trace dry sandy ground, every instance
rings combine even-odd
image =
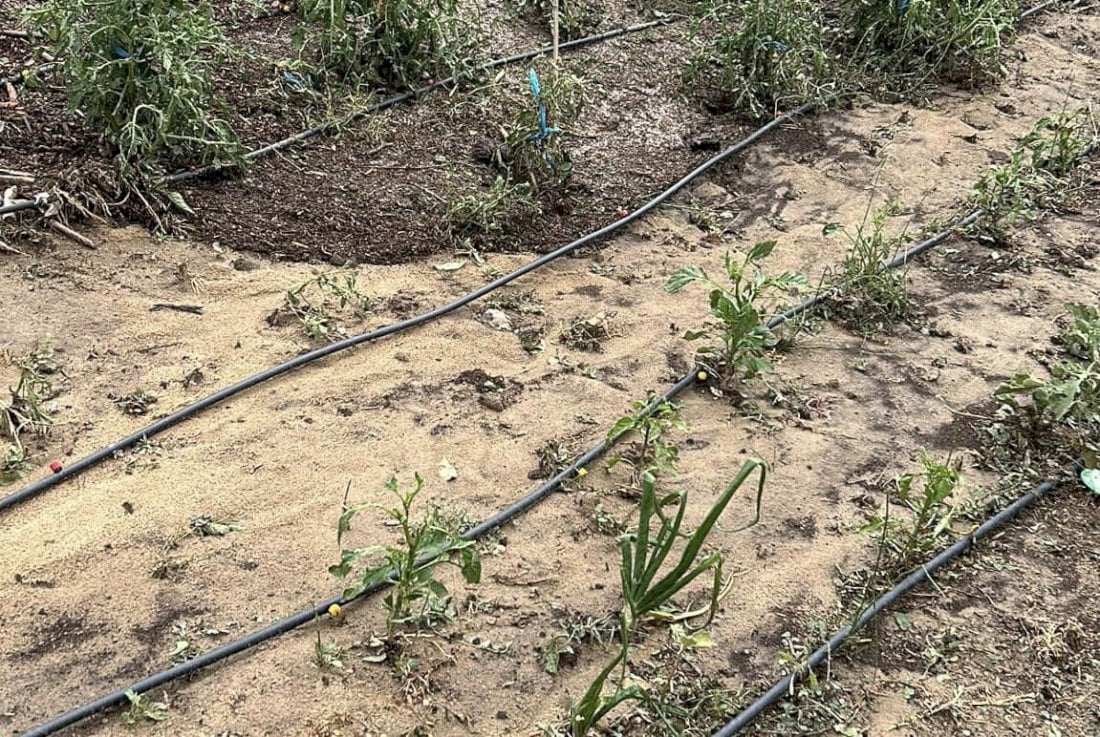
[[[914,228],[944,212],[1043,115],[1086,102],[1100,82],[1098,62],[1072,47],[1083,34],[1095,39],[1100,18],[1044,22],[1059,35],[1029,34],[1018,44],[1024,60],[1000,93],[943,100],[929,109],[877,106],[809,120],[759,146],[597,253],[559,261],[517,285],[543,313],[511,316],[544,326],[544,351],[530,355],[515,334],[486,325],[480,305],[416,331],[324,361],[233,400],[161,436],[159,454],[125,454],[0,516],[0,726],[13,734],[170,664],[181,621],[203,650],[335,594],[340,584],[325,571],[339,557],[334,529],[347,483],[352,501],[387,501],[381,485],[394,472],[407,482],[417,470],[430,481],[424,497],[482,518],[529,489],[536,450],[550,439],[588,448],[649,389],[662,389],[687,366],[691,349],[679,336],[704,318],[703,290],[665,295],[664,279],[685,263],[719,271],[723,251],[777,239],[768,270],[799,269],[815,281],[843,256],[844,242],[820,235],[825,222],[859,223],[870,199],[896,198],[904,210],[892,225]],[[777,655],[797,641],[816,645],[812,624],[836,611],[836,575],[869,566],[874,549],[856,529],[885,496],[882,480],[915,468],[920,449],[941,455],[976,445],[956,411],[982,405],[1000,379],[1037,368],[1066,300],[1099,303],[1095,201],[1085,214],[1048,219],[1022,233],[1007,253],[955,240],[911,270],[913,292],[935,330],[901,329],[889,339],[868,342],[828,323],[781,357],[770,383],[793,401],[752,418],[700,391],[684,396],[682,411],[692,430],[677,437],[693,525],[750,454],[772,463],[761,524],[746,533],[716,535],[737,582],[712,630],[717,647],[695,656],[692,666],[733,693],[757,694],[782,672]],[[610,655],[589,645],[555,677],[543,671],[539,649],[566,619],[607,615],[618,607],[617,542],[596,529],[594,510],[627,520],[633,506],[615,492],[625,475],[596,469],[507,527],[484,563],[484,583],[466,588],[447,572],[461,614],[437,637],[408,643],[421,668],[403,683],[390,665],[365,662],[360,644],[385,631],[377,599],[350,608],[342,622],[322,622],[323,635],[348,648],[342,672],[322,673],[312,661],[316,631],[306,627],[167,689],[171,719],[135,730],[149,735],[531,735],[535,723],[557,720]],[[1069,485],[976,556],[909,601],[912,628],[882,625],[883,639],[836,666],[821,701],[841,734],[1093,734],[1100,701],[1096,612],[1098,506]],[[264,319],[311,270],[219,250],[202,243],[154,242],[132,230],[92,233],[101,246],[93,252],[48,239],[0,262],[1,347],[17,356],[51,335],[65,374],[54,433],[33,453],[38,476],[48,460],[78,457],[148,421],[121,413],[111,399],[142,389],[157,395],[157,415],[307,348],[295,326],[270,327]],[[443,273],[434,262],[359,269],[359,283],[385,305],[352,330],[385,324],[406,311],[435,305],[525,261],[517,254]],[[614,335],[599,354],[579,352],[556,340],[570,319],[609,313]],[[219,539],[184,535],[196,514],[234,522],[243,529]],[[367,514],[354,525],[353,544],[394,539],[394,530]],[[83,736],[130,733],[115,712],[70,730]],[[669,647],[667,629],[653,627],[643,644],[659,668]],[[997,479],[967,465],[968,490],[980,497]],[[157,302],[200,304],[203,315],[149,310]],[[726,529],[752,514],[747,494],[732,505]],[[695,227],[701,211],[727,225],[727,237]],[[445,483],[436,472],[446,458],[459,476]],[[773,733],[797,733],[789,721],[772,722]],[[484,393],[484,380],[482,372],[507,391]],[[1082,269],[1063,265],[1073,251]]]

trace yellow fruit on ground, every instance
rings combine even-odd
[[[700,382],[706,382],[708,378],[708,374],[704,371],[699,371],[697,375],[697,380]]]
[[[341,612],[341,608],[339,604],[333,603],[328,609],[328,613],[332,618],[336,618],[340,616]]]

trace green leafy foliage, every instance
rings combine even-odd
[[[953,496],[961,481],[961,475],[949,460],[941,463],[923,451],[921,455],[922,472],[901,475],[894,480],[896,497],[907,513],[903,518],[890,514],[889,501],[883,514],[874,516],[861,530],[880,536],[880,572],[888,572],[890,578],[914,565],[945,546],[956,514]]]
[[[594,30],[599,24],[601,16],[592,0],[559,0],[558,5],[560,38],[564,40],[571,40],[583,37]],[[513,13],[544,23],[548,29],[551,23],[552,5],[551,0],[508,0]]]
[[[704,553],[703,548],[729,503],[754,472],[759,471],[755,502],[755,516],[749,523],[728,533],[733,534],[749,528],[759,521],[767,468],[764,462],[754,459],[747,462],[712,507],[699,527],[690,536],[680,532],[688,502],[686,493],[658,496],[655,477],[647,474],[643,480],[637,531],[620,539],[620,575],[624,604],[620,613],[622,648],[595,679],[571,711],[570,728],[573,737],[585,737],[600,720],[619,705],[627,701],[644,701],[650,697],[640,685],[624,685],[630,645],[637,627],[648,617],[669,604],[673,598],[699,577],[710,574],[712,581],[707,621],[700,627],[707,626],[715,613],[723,586],[723,556],[719,551]],[[623,671],[614,690],[605,694],[608,680],[619,666]],[[671,515],[664,511],[669,505],[675,508]]]
[[[533,196],[533,188],[529,182],[514,182],[503,176],[498,176],[487,191],[464,195],[451,203],[445,216],[445,221],[449,231],[456,237],[490,235],[508,232],[514,226],[536,219],[542,212],[540,204]]]
[[[270,325],[281,325],[289,319],[299,322],[306,333],[313,341],[326,342],[346,337],[347,333],[335,312],[349,312],[355,317],[361,319],[370,313],[374,306],[374,300],[360,291],[357,281],[357,273],[351,269],[320,273],[288,291],[281,306],[268,316],[267,321]]]
[[[716,342],[697,349],[698,361],[720,380],[724,389],[730,389],[739,381],[752,379],[759,374],[771,370],[771,364],[766,358],[767,351],[775,346],[778,339],[766,323],[773,312],[764,304],[771,294],[797,292],[808,286],[805,276],[787,271],[777,276],[767,276],[758,264],[770,254],[776,245],[773,240],[756,244],[741,262],[727,252],[724,262],[728,286],[712,280],[703,269],[695,267],[684,267],[671,276],[666,285],[666,292],[675,293],[698,281],[709,286],[709,307],[711,316],[719,321],[717,329],[690,331],[684,334],[685,340],[694,341],[718,338]]]
[[[696,46],[686,72],[687,81],[699,87],[717,108],[741,110],[755,118],[769,119],[780,110],[808,102],[823,101],[831,93],[830,70],[833,62],[823,37],[824,22],[819,4],[806,0],[711,0],[694,30]]]
[[[1019,222],[1033,220],[1045,209],[1057,208],[1068,198],[1071,191],[1070,182],[1099,141],[1093,116],[1086,107],[1073,111],[1063,110],[1057,116],[1040,118],[1033,130],[1018,143],[1008,164],[991,168],[976,184],[970,201],[984,213],[974,230],[977,237],[997,243],[1006,242],[1010,228]]]
[[[680,415],[678,406],[671,402],[663,400],[655,404],[651,393],[645,400],[639,400],[632,403],[633,412],[617,420],[607,435],[608,444],[619,442],[624,436],[634,435],[638,441],[627,449],[618,451],[610,456],[608,463],[609,470],[622,462],[631,468],[633,482],[638,485],[646,475],[655,477],[676,474],[679,457],[677,447],[665,440],[665,434],[671,430],[686,432],[689,428]]]
[[[320,77],[334,77],[337,82],[354,82],[394,89],[417,89],[434,80],[454,75],[471,67],[470,55],[478,40],[476,29],[460,19],[457,0],[300,0],[299,11],[308,25],[296,34],[294,42],[302,62],[316,69]]]
[[[239,161],[243,151],[230,124],[218,115],[224,106],[213,90],[212,71],[227,60],[231,51],[214,17],[210,3],[205,0],[50,0],[26,15],[33,27],[53,44],[53,52],[61,61],[61,75],[68,91],[70,108],[80,111],[86,125],[104,134],[127,164],[149,165],[193,162],[222,164]]]
[[[842,4],[845,28],[853,35],[854,58],[873,60],[884,68],[894,88],[915,87],[932,76],[972,85],[981,85],[1000,80],[1006,72],[1002,58],[1003,50],[1014,40],[1019,8],[1018,0],[845,0]]]
[[[165,693],[163,701],[154,701],[143,694],[138,694],[129,689],[125,694],[129,704],[129,709],[122,714],[123,722],[128,725],[135,725],[145,721],[154,722],[162,722],[169,720],[169,701]]]
[[[824,227],[824,235],[839,233],[848,239],[850,246],[845,256],[841,269],[838,294],[832,301],[847,320],[860,334],[867,335],[878,333],[909,315],[910,305],[906,285],[906,273],[898,270],[888,270],[882,267],[905,245],[906,235],[890,236],[886,233],[887,220],[895,212],[891,206],[876,209],[868,224],[867,218],[852,232],[839,223],[830,223]]]
[[[458,566],[468,584],[480,582],[481,564],[475,543],[442,524],[439,510],[433,506],[419,521],[412,518],[412,506],[425,485],[418,473],[415,477],[415,490],[402,492],[395,477],[391,477],[384,487],[397,499],[397,506],[390,508],[368,503],[351,506],[340,517],[338,527],[338,543],[342,543],[351,526],[352,519],[366,508],[380,509],[395,522],[401,531],[401,544],[376,545],[355,549],[343,549],[340,562],[328,568],[331,574],[344,578],[357,571],[353,584],[344,591],[343,598],[348,601],[373,588],[388,583],[392,585],[383,600],[387,613],[388,628],[429,626],[448,617],[449,594],[446,587],[434,577],[434,567],[445,562]],[[364,559],[381,556],[383,562],[365,567],[359,565]]]

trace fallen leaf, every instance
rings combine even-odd
[[[451,272],[456,271],[465,266],[466,262],[464,261],[456,261],[452,262],[448,262],[440,264],[437,264],[433,267],[437,270],[445,272]]]
[[[440,478],[448,482],[457,479],[459,475],[458,471],[452,463],[447,459],[443,459],[440,465],[439,472]]]

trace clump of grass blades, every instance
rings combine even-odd
[[[571,712],[569,729],[573,737],[585,737],[600,720],[620,704],[632,700],[647,701],[648,693],[640,685],[625,685],[631,643],[636,630],[644,620],[669,604],[674,597],[700,576],[713,574],[707,619],[699,628],[706,627],[714,616],[724,584],[722,552],[703,553],[703,547],[735,494],[755,472],[759,471],[755,502],[755,516],[748,524],[730,531],[736,533],[753,526],[760,520],[760,509],[768,467],[761,461],[754,459],[747,462],[712,507],[699,527],[690,536],[680,533],[688,498],[685,491],[658,497],[655,478],[648,474],[643,480],[637,530],[634,534],[623,536],[620,541],[621,555],[620,574],[624,603],[620,613],[621,649],[595,679]],[[618,667],[622,670],[613,693],[605,694],[607,682]],[[667,565],[682,539],[686,539],[677,561],[670,569]],[[663,511],[670,506],[676,507],[672,515]]]
[[[230,124],[218,115],[225,106],[213,91],[211,72],[229,57],[230,49],[207,1],[181,0],[50,0],[26,14],[29,22],[52,43],[55,55],[61,59],[61,75],[67,88],[70,107],[81,112],[86,125],[102,131],[124,161],[124,174],[133,166],[158,167],[172,163],[238,163],[243,150]]]
[[[887,270],[883,266],[903,248],[908,239],[905,234],[890,236],[886,234],[887,219],[897,211],[893,206],[886,206],[865,214],[863,222],[852,232],[840,223],[829,223],[823,230],[824,236],[839,233],[847,238],[850,245],[842,264],[838,281],[839,292],[832,302],[846,319],[860,334],[871,335],[881,332],[890,325],[906,318],[910,311],[905,272],[900,270]]]
[[[686,80],[706,95],[713,107],[743,111],[755,118],[770,119],[778,110],[809,102],[823,102],[831,93],[831,69],[833,62],[824,42],[824,21],[817,4],[806,0],[712,0],[693,29],[696,47],[685,74]],[[713,38],[706,38],[710,29],[715,29]]]
[[[451,76],[474,66],[471,56],[478,41],[478,28],[460,18],[457,0],[302,0],[299,5],[301,16],[310,24],[296,32],[294,44],[304,64],[315,65],[321,78],[334,77],[336,82],[353,82],[395,89],[415,89],[423,86],[430,80]]]
[[[1006,71],[1002,58],[1003,50],[1014,40],[1019,8],[1018,0],[847,0],[842,5],[843,27],[851,33],[852,57],[858,65],[873,64],[879,71],[875,76],[895,91],[912,90],[933,77],[957,83],[979,86],[1000,80]]]

